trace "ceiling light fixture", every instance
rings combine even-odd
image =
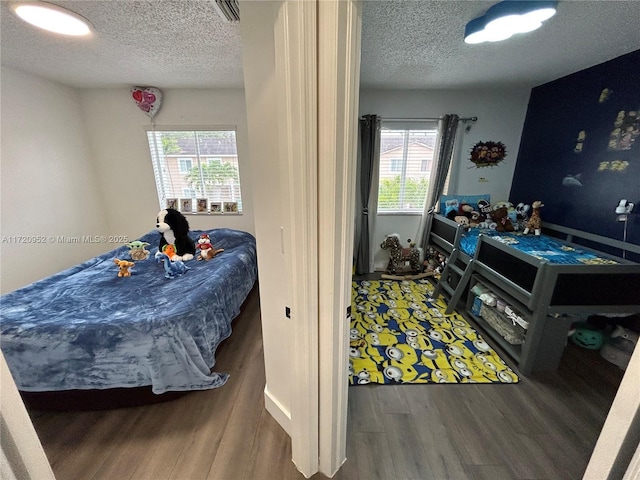
[[[509,38],[514,34],[530,32],[542,26],[542,22],[550,18],[556,13],[557,1],[549,0],[505,0],[489,8],[485,15],[470,21],[465,27],[465,43],[472,44],[501,41]]]
[[[30,24],[48,31],[64,35],[75,36],[81,36],[90,34],[92,30],[89,22],[84,18],[77,14],[59,6],[43,2],[35,1],[30,1],[26,2],[18,2],[11,4],[11,8],[18,17]]]

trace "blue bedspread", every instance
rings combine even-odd
[[[524,252],[537,258],[543,259],[550,263],[561,264],[616,264],[617,262],[585,249],[567,245],[556,239],[543,235],[524,235],[519,232],[500,232],[476,228],[471,228],[462,235],[460,246],[461,250],[468,255],[473,257],[478,240],[478,236],[482,234],[507,244],[514,248]]]
[[[154,230],[139,239],[151,243],[149,259],[135,262],[131,277],[118,278],[114,258],[130,260],[128,247],[122,246],[57,274],[0,297],[1,347],[19,389],[26,391],[50,391],[76,389],[104,389],[118,387],[152,386],[153,392],[200,390],[222,386],[229,375],[210,371],[215,363],[215,351],[219,344],[231,334],[231,322],[240,312],[240,307],[252,288],[257,277],[256,245],[254,237],[248,233],[229,229],[208,230],[213,246],[226,250],[209,261],[185,261],[190,268],[184,275],[171,279],[165,278],[163,266],[155,260],[160,234]],[[195,241],[202,232],[193,230],[189,234]]]

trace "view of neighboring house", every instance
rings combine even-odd
[[[383,130],[381,134],[380,146],[379,191],[379,211],[396,211],[400,210],[413,211],[422,211],[432,167],[437,130],[395,130],[391,131]]]
[[[164,154],[158,156],[157,161],[161,177],[157,183],[161,204],[167,199],[175,198],[180,200],[191,199],[193,212],[198,210],[198,199],[205,199],[209,202],[238,202],[238,210],[241,211],[241,193],[237,151],[235,135],[201,136],[199,131],[196,138],[195,132],[163,132],[162,142]]]

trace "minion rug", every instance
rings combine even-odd
[[[372,383],[386,384],[419,383],[515,383],[519,381],[518,377],[462,316],[455,312],[449,315],[443,313],[446,307],[442,297],[435,299],[430,296],[433,292],[433,286],[426,280],[399,281],[383,280],[353,282],[350,339],[349,384],[354,385]]]

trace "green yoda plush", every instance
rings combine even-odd
[[[150,256],[150,252],[144,248],[151,244],[137,240],[126,244],[130,249],[130,255],[132,259],[138,261],[145,260]]]

